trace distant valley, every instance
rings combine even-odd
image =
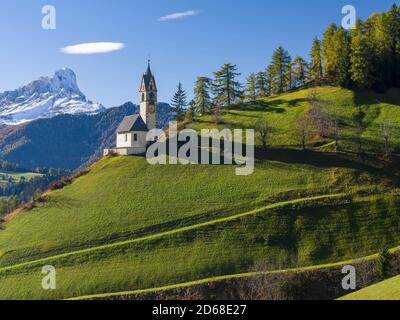
[[[3,126],[0,130],[0,158],[19,165],[32,168],[37,167],[58,168],[74,170],[100,157],[104,148],[113,147],[115,143],[115,130],[124,117],[138,112],[138,107],[130,102],[121,106],[108,109],[95,115],[61,115],[48,119],[42,119],[14,126]],[[160,103],[158,107],[158,127],[164,127],[172,117],[171,108],[167,103]]]

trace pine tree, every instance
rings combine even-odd
[[[274,53],[272,59],[271,67],[272,77],[273,89],[275,93],[283,93],[288,86],[288,71],[291,61],[291,59],[287,51],[283,47],[279,47]]]
[[[200,115],[202,115],[210,111],[211,105],[210,89],[212,84],[212,80],[210,78],[204,77],[199,77],[196,81],[194,92],[195,96],[195,100],[196,110]]]
[[[362,89],[368,89],[372,87],[371,62],[371,58],[367,42],[364,31],[364,26],[362,22],[358,20],[356,29],[352,30],[351,37],[351,78],[357,88]]]
[[[334,38],[336,56],[335,71],[336,78],[335,79],[335,83],[340,86],[348,88],[350,85],[351,80],[350,73],[350,38],[348,32],[344,28],[340,27],[335,33]]]
[[[322,79],[324,75],[323,74],[323,69],[322,52],[321,41],[317,38],[315,38],[313,42],[312,49],[310,54],[311,60],[310,71],[312,80],[317,80],[317,81]]]
[[[266,72],[267,88],[268,96],[274,95],[273,94],[275,91],[276,93],[276,84],[274,81],[274,75],[273,66],[271,63],[267,68]]]
[[[215,78],[214,80],[213,87],[214,93],[216,98],[222,106],[230,106],[236,101],[243,96],[242,85],[236,79],[240,74],[237,70],[236,65],[230,64],[224,64],[219,71],[214,73]]]
[[[398,27],[397,32],[398,37],[397,38],[397,44],[396,61],[397,66],[396,75],[396,84],[399,88],[400,84],[400,6],[398,6],[397,9],[397,22],[398,20],[397,27]]]
[[[380,57],[379,50],[380,52],[379,45],[377,41],[377,30],[379,15],[374,13],[363,25],[365,42],[365,50],[359,51],[362,52],[364,57],[366,52],[368,52],[368,67],[370,79],[370,86],[376,90],[376,91],[383,92],[385,91],[384,76],[384,68],[381,67],[381,63],[384,61]],[[353,51],[353,45],[354,42],[353,37],[361,37],[361,35],[357,33],[358,29],[352,31],[352,50]],[[351,59],[355,59],[353,52],[352,52],[351,55]],[[357,83],[354,84],[359,87]]]
[[[322,42],[323,70],[324,68],[326,78],[332,83],[336,78],[337,54],[335,40],[335,35],[337,28],[336,24],[332,23],[324,33],[324,37]]]
[[[191,122],[195,116],[196,104],[194,100],[192,100],[189,102],[189,106],[186,111],[185,115],[185,119],[187,122]]]
[[[256,81],[257,97],[264,97],[269,95],[269,89],[267,75],[265,72],[260,72],[256,74]]]
[[[399,69],[400,41],[399,37],[400,31],[400,17],[399,10],[395,4],[388,13],[379,14],[374,22],[373,28],[374,44],[375,54],[376,52],[377,67],[376,71],[379,79],[383,85],[387,88],[398,85],[397,77]]]
[[[400,54],[400,8],[394,3],[390,11],[386,13],[386,26],[389,49],[389,61],[391,68],[389,77],[391,86],[396,86],[400,85],[398,77],[399,66]]]
[[[294,86],[294,82],[293,67],[294,65],[292,61],[288,64],[286,71],[285,77],[287,82],[286,86],[286,90],[284,91],[288,91],[291,90]]]
[[[182,86],[181,82],[179,82],[176,93],[174,95],[171,101],[171,105],[174,113],[175,113],[177,120],[181,120],[184,117],[185,113],[185,109],[188,104],[187,101],[187,96],[185,91]]]
[[[256,101],[257,97],[257,79],[255,74],[253,73],[252,73],[248,76],[247,80],[246,93],[246,97],[249,101],[254,102]]]
[[[302,57],[298,56],[293,60],[293,68],[294,84],[296,87],[304,85],[306,81],[306,77],[307,63]]]

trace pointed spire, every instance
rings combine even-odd
[[[150,63],[151,65],[151,61],[149,57],[148,61],[148,65],[147,69],[146,74],[150,76],[152,75],[151,68]]]
[[[146,72],[143,74],[142,83],[144,83],[145,90],[147,90],[148,92],[150,83],[152,81],[155,87],[151,90],[157,90],[156,88],[156,84],[154,76],[152,73],[151,68],[151,62],[149,58],[148,62],[148,66]]]

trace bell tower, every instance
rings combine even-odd
[[[149,59],[147,70],[142,79],[140,90],[140,114],[143,120],[146,124],[149,130],[155,129],[157,124],[156,111],[157,113],[157,89],[156,82],[151,70],[150,63]]]

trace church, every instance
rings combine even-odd
[[[146,73],[143,75],[140,88],[140,113],[135,115],[125,117],[118,127],[116,135],[116,149],[104,149],[104,155],[114,154],[123,155],[133,155],[144,154],[146,151],[148,143],[146,140],[147,133],[151,130],[156,128],[157,122],[156,111],[157,113],[157,87],[154,75],[152,73],[149,60]]]

